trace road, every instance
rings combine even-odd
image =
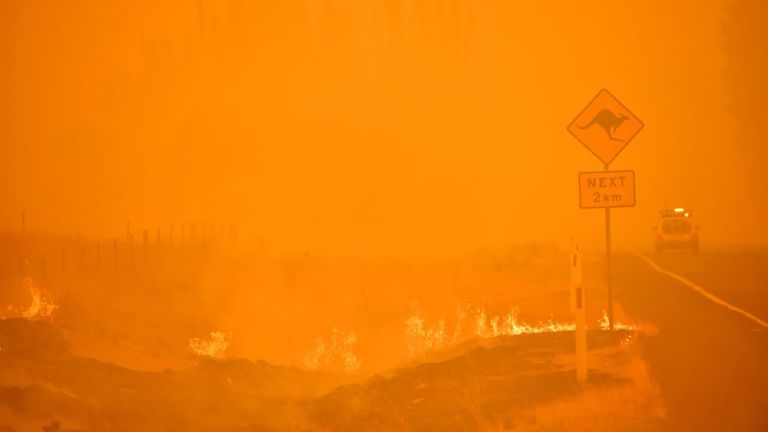
[[[667,419],[659,426],[661,430],[688,431],[768,431],[768,330],[758,323],[703,296],[679,281],[657,271],[648,263],[635,255],[628,253],[615,257],[614,278],[618,298],[628,315],[654,324],[659,330],[658,335],[645,339],[642,348],[653,376],[660,386],[662,399],[667,409]],[[768,250],[745,250],[692,253],[643,254],[665,270],[681,276],[723,300],[768,322]]]

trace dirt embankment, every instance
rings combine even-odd
[[[244,360],[204,360],[191,369],[159,372],[138,371],[72,355],[65,339],[51,324],[20,319],[0,320],[0,423],[5,431],[136,431],[183,430],[187,431],[298,430],[313,431],[530,430],[644,430],[663,414],[655,388],[636,352],[637,333],[629,331],[590,331],[590,381],[585,385],[576,382],[573,367],[573,334],[569,332],[524,335],[472,340],[416,360],[395,370],[365,379],[303,370]]]

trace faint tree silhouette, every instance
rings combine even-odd
[[[765,42],[768,37],[768,32],[765,25],[768,20],[768,3],[762,0],[735,0],[730,7],[724,21],[723,39],[727,58],[726,75],[730,89],[730,98],[729,109],[733,117],[736,136],[736,144],[744,157],[744,166],[753,180],[751,186],[760,189],[754,191],[756,196],[764,196],[768,191],[768,183],[763,180],[764,165],[768,158],[768,133],[765,129],[766,119],[766,110],[765,105],[768,101],[768,52],[765,48]]]

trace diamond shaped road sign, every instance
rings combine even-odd
[[[567,127],[568,131],[606,165],[610,164],[616,157],[639,132],[644,126],[643,122],[633,114],[606,89],[602,89],[572,122]]]

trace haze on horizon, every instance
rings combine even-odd
[[[602,169],[601,165],[564,127],[602,87],[608,89],[645,122],[645,128],[616,160],[611,168],[636,170],[638,207],[614,210],[614,233],[619,243],[648,245],[660,207],[685,206],[695,209],[704,245],[767,244],[768,230],[755,228],[768,219],[765,140],[757,122],[764,111],[766,54],[756,33],[766,7],[748,0],[688,2],[516,2],[303,1],[257,2],[194,2],[3,2],[0,6],[0,149],[0,229],[18,231],[21,211],[26,211],[29,231],[108,236],[123,234],[128,219],[137,228],[209,220],[236,224],[249,235],[284,250],[316,250],[363,255],[433,253],[536,242],[563,244],[574,234],[600,250],[603,212],[578,209],[576,173]]]

